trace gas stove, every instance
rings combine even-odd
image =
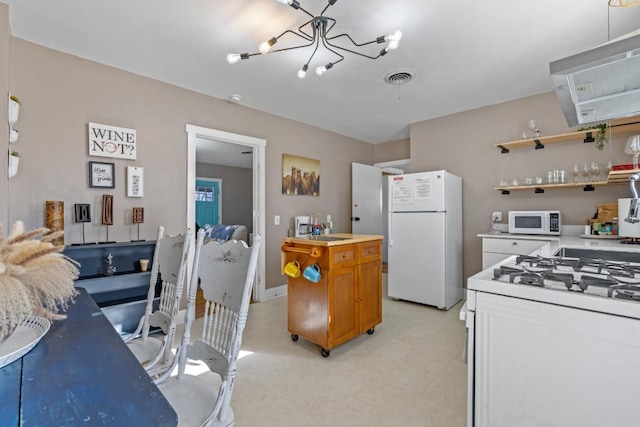
[[[493,280],[528,286],[534,286],[557,290],[563,290],[603,297],[621,299],[640,302],[640,264],[584,258],[551,257],[529,256],[517,256],[514,262],[501,265],[493,270]]]
[[[593,258],[558,256],[549,257],[537,256],[512,256],[500,264],[476,274],[468,279],[467,288],[473,290],[595,311],[640,319],[640,263]]]

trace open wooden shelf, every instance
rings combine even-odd
[[[640,173],[640,169],[632,169],[634,170],[611,171],[609,172],[608,183],[613,184],[629,183],[630,176],[636,173]]]
[[[525,139],[494,144],[494,146],[498,148],[504,153],[508,153],[511,149],[532,147],[536,149],[544,148],[547,145],[566,142],[583,140],[585,142],[592,142],[597,129],[591,129],[548,136],[541,136],[537,138]],[[610,133],[613,135],[640,132],[640,117],[636,117],[614,120],[607,126],[607,137]]]
[[[508,194],[512,191],[532,190],[536,193],[543,193],[545,189],[577,188],[582,187],[586,191],[593,191],[595,187],[620,184],[629,184],[629,177],[635,173],[640,173],[640,169],[635,169],[633,170],[611,171],[610,170],[607,181],[570,183],[560,184],[550,184],[511,186],[500,186],[494,187],[494,190],[500,191],[504,194]]]
[[[494,187],[494,190],[500,191],[504,194],[508,194],[512,191],[530,190],[534,190],[535,193],[544,193],[545,189],[577,188],[581,187],[586,191],[593,191],[596,186],[605,186],[611,184],[607,181],[600,181],[598,182],[585,182],[558,184],[540,184],[516,186],[500,186]]]

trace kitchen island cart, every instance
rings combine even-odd
[[[365,332],[373,335],[375,327],[382,322],[382,236],[369,235],[334,234],[310,239],[289,238],[282,240],[282,260],[283,268],[288,262],[298,261],[301,271],[316,263],[320,269],[320,280],[316,283],[307,279],[302,273],[297,277],[288,277],[288,327],[292,340],[296,341],[301,337],[321,346],[321,354],[325,357],[329,357],[331,349]]]

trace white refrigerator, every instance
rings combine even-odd
[[[462,259],[462,179],[444,170],[388,176],[388,294],[390,298],[411,301],[436,307],[447,310],[461,300],[463,294]]]

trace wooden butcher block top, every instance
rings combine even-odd
[[[334,246],[359,243],[364,242],[377,240],[381,240],[385,237],[381,235],[368,235],[344,233],[338,233],[334,234],[314,236],[310,238],[297,238],[291,237],[283,239],[283,244],[291,243],[298,244],[303,244],[313,246]]]

